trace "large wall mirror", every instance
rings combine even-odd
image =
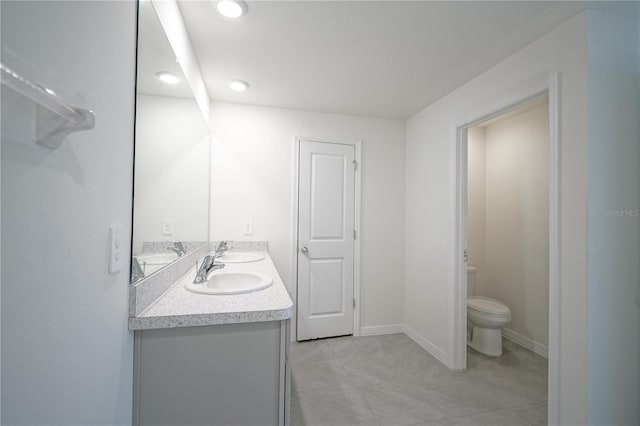
[[[135,282],[156,272],[208,241],[209,204],[210,128],[200,110],[152,1],[141,1],[139,7],[137,92],[135,138],[135,166],[132,265],[131,281]]]

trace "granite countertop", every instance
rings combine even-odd
[[[233,295],[206,295],[189,292],[184,287],[185,283],[192,282],[196,274],[195,266],[138,315],[129,319],[129,330],[140,330],[223,324],[274,321],[283,320],[293,317],[293,303],[267,251],[254,252],[266,256],[263,260],[255,262],[228,264],[222,271],[243,271],[260,273],[273,276],[274,280],[273,285],[263,290],[249,293]]]

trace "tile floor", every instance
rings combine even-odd
[[[504,341],[504,355],[499,358],[488,357],[470,349],[468,353],[468,370],[463,373],[452,373],[404,334],[360,337],[345,337],[294,343],[291,350],[292,374],[291,425],[297,425],[490,425],[546,425],[547,409],[547,360],[508,341]]]

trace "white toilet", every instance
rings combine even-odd
[[[486,355],[493,356],[498,356],[502,355],[502,351],[501,328],[510,322],[512,318],[510,310],[508,306],[498,300],[480,296],[474,296],[477,268],[471,265],[467,265],[467,308],[468,330],[469,334],[468,345],[478,351]]]

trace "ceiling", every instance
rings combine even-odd
[[[180,8],[211,98],[220,101],[326,112],[401,119],[409,117],[541,36],[585,8],[585,2],[501,1],[248,1],[248,14],[233,21],[217,13],[214,1],[181,1]],[[227,83],[232,79],[246,80],[252,85],[246,92],[237,93],[230,90]],[[619,13],[627,13],[627,2]]]
[[[248,2],[248,13],[239,19],[231,20],[218,14],[213,1],[183,1],[180,7],[210,95],[213,100],[327,112],[391,118],[407,118],[542,35],[581,10],[583,5],[573,2],[482,2],[358,1],[352,2],[318,1]],[[231,92],[227,84],[232,78],[249,81],[251,88],[243,93]]]
[[[192,93],[180,66],[176,61],[176,57],[150,1],[140,1],[139,6],[138,56],[137,73],[137,91],[141,94],[189,98],[193,97]],[[155,74],[160,71],[171,72],[181,80],[178,84],[166,84],[157,79]]]

